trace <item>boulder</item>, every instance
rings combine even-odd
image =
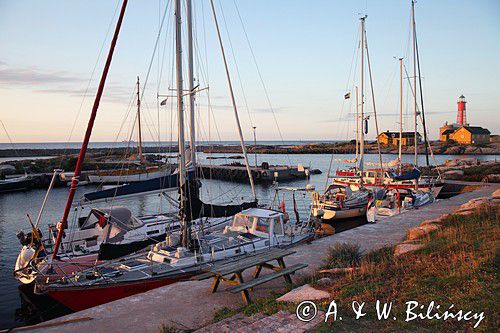
[[[424,247],[424,244],[416,243],[403,243],[396,245],[396,246],[394,250],[394,255],[397,256],[410,252],[412,252],[420,249]]]
[[[327,277],[324,277],[322,278],[317,281],[317,284],[321,286],[325,286],[330,285],[333,281],[333,280]]]
[[[424,226],[428,224],[437,224],[442,222],[442,219],[440,218],[436,218],[438,219],[432,219],[423,221],[419,226]]]
[[[462,213],[470,211],[471,213],[475,211],[485,204],[489,204],[490,198],[486,197],[481,197],[470,200],[469,202],[468,202],[460,206],[456,213]],[[464,214],[460,214],[460,215],[464,215]],[[465,215],[469,215],[467,214],[465,214]]]
[[[321,223],[319,227],[320,228],[316,228],[315,233],[319,236],[329,236],[335,234],[335,229],[332,225],[325,223]]]
[[[413,240],[421,238],[425,236],[431,232],[437,230],[441,228],[441,226],[437,224],[433,223],[429,223],[422,226],[418,226],[407,230],[407,240]]]
[[[308,284],[298,287],[298,288],[294,289],[282,296],[277,299],[278,302],[282,302],[299,303],[306,300],[312,301],[316,300],[329,299],[331,295],[327,292],[322,290],[315,289]]]
[[[0,174],[8,175],[15,174],[16,172],[16,168],[14,166],[7,164],[3,164],[1,165],[0,166]]]
[[[447,167],[454,167],[458,166],[458,160],[456,159],[452,160],[446,160],[445,165]]]
[[[495,183],[499,183],[500,181],[500,174],[490,174],[483,178],[483,182]]]
[[[464,171],[462,170],[450,170],[445,172],[444,171],[444,175],[451,175],[458,176],[462,176],[464,175]]]
[[[459,154],[461,154],[463,150],[462,147],[458,146],[451,146],[453,147],[448,147],[445,151],[446,154],[454,155]]]

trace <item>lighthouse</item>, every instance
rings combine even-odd
[[[465,96],[463,95],[461,95],[458,100],[457,104],[458,108],[456,124],[467,126],[466,109],[466,103]]]

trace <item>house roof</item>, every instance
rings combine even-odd
[[[440,134],[443,135],[450,134],[455,132],[457,130],[455,129],[448,129],[444,131]]]
[[[384,134],[390,137],[395,138],[399,138],[399,132],[394,132],[387,131],[380,133],[380,135],[384,135]],[[405,138],[413,138],[414,136],[414,132],[402,132],[402,137]],[[420,133],[417,133],[417,136],[421,136]]]
[[[464,128],[472,134],[491,134],[491,132],[487,129],[477,126],[463,126],[463,128]]]

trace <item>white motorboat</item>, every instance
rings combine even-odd
[[[366,213],[368,222],[375,222],[378,220],[388,217],[404,213],[410,210],[418,208],[431,203],[435,201],[435,197],[431,191],[414,190],[404,189],[394,189],[388,190],[382,189],[375,192],[373,198],[370,202]]]

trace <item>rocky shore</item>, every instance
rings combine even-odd
[[[247,145],[248,153],[270,154],[351,154],[356,152],[354,140],[346,142],[326,143],[310,143],[298,145]],[[490,144],[482,145],[462,145],[437,141],[430,142],[433,153],[439,155],[483,155],[500,154],[500,141],[495,136]],[[11,157],[15,158],[22,157],[77,155],[80,149],[2,149],[0,153],[1,158]],[[211,145],[204,144],[196,146],[199,152],[210,153],[224,153],[241,154],[241,149],[239,145],[225,145],[219,144]],[[127,147],[121,147],[119,148],[90,148],[87,154],[94,155],[105,155],[114,154],[123,156],[135,150]],[[177,152],[177,146],[164,146],[160,147],[143,147],[143,153],[153,153],[172,154]],[[365,143],[365,152],[375,154],[379,152],[376,141],[370,141]],[[398,154],[398,147],[390,145],[382,145],[381,149],[383,153]],[[403,147],[403,154],[414,154],[414,147]],[[423,144],[419,144],[419,154],[425,153],[425,148]]]

